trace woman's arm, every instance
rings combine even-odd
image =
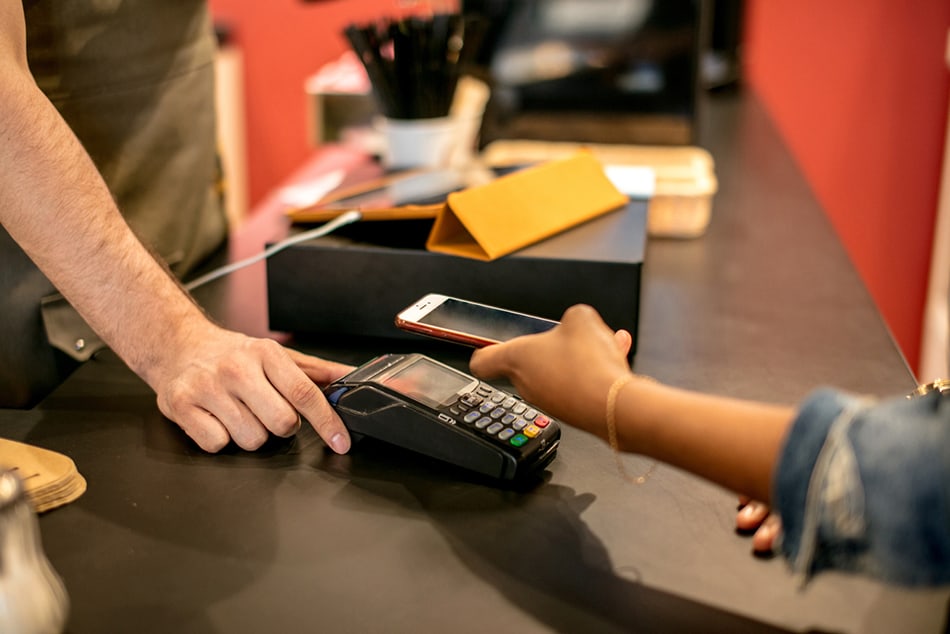
[[[694,473],[727,488],[763,501],[770,500],[772,475],[782,443],[795,414],[792,408],[706,395],[666,386],[644,377],[633,376],[617,391],[615,405],[617,437],[620,450],[643,454]],[[577,305],[567,310],[559,327],[545,333],[525,337],[476,351],[471,360],[471,372],[485,378],[506,375],[526,399],[563,421],[607,440],[607,394],[616,381],[631,374],[626,355],[631,339],[626,332],[613,333],[591,307]]]

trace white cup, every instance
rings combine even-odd
[[[467,147],[472,141],[467,119],[451,117],[406,120],[383,118],[379,123],[383,141],[382,163],[389,169],[432,168],[455,166],[462,164],[471,157],[472,148]]]

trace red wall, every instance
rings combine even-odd
[[[950,17],[950,3],[945,0],[920,0],[908,3],[885,0],[747,0],[744,53],[746,83],[761,97],[835,227],[912,368],[916,369],[945,134],[950,80],[945,58]]]
[[[340,32],[348,23],[370,20],[385,15],[396,6],[395,0],[326,0],[308,3],[301,0],[210,0],[210,6],[216,21],[231,26],[235,41],[243,51],[245,68],[249,202],[252,207],[271,189],[285,178],[313,151],[308,145],[304,81],[325,63],[336,58],[349,47]]]

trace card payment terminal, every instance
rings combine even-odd
[[[518,398],[421,354],[388,354],[377,357],[326,387],[324,392],[350,432],[382,440],[498,479],[511,480],[540,470],[554,458],[561,434],[558,422]]]

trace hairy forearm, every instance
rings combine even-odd
[[[256,450],[272,434],[283,437],[296,433],[304,417],[335,452],[344,453],[350,448],[347,431],[314,382],[326,382],[346,372],[348,368],[291,352],[270,339],[258,339],[221,328],[208,319],[167,270],[137,239],[120,213],[98,171],[70,128],[36,85],[28,68],[23,3],[19,0],[0,0],[0,223],[105,341],[155,390],[158,408],[204,449],[215,453],[232,442],[243,449]]]
[[[617,422],[618,440],[621,450],[644,454],[703,477],[731,490],[765,502],[770,500],[772,477],[783,442],[795,414],[792,408],[764,404],[696,393],[642,380],[635,380],[624,387],[617,395]]]
[[[84,149],[20,63],[7,57],[0,61],[0,87],[4,96],[0,104],[0,223],[100,335],[138,373],[151,383],[157,380],[156,374],[168,370],[168,354],[182,347],[201,330],[212,326],[177,283],[140,243],[120,215],[107,188]]]

